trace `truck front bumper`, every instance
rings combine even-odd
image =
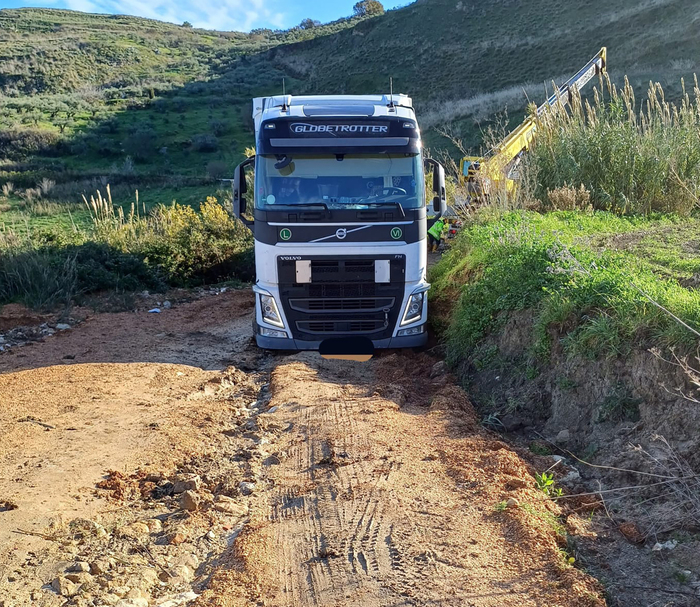
[[[290,338],[276,338],[263,336],[259,334],[259,327],[256,322],[255,327],[255,337],[258,347],[273,350],[318,350],[322,341],[309,341]],[[372,340],[372,343],[375,349],[386,349],[420,347],[426,345],[428,340],[427,329],[423,333],[416,335],[391,337],[386,339]]]

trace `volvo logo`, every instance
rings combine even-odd
[[[345,228],[339,228],[335,233],[337,238],[342,240],[343,239],[347,236],[347,229]]]

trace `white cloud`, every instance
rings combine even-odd
[[[289,27],[284,13],[277,11],[274,3],[267,0],[199,0],[195,3],[183,2],[179,5],[170,0],[64,0],[60,2],[53,0],[43,0],[42,4],[64,4],[66,8],[83,12],[134,15],[179,24],[188,21],[196,27],[219,30],[248,31],[253,28],[262,27],[284,28]]]

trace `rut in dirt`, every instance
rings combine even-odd
[[[434,360],[424,355],[392,354],[366,364],[323,360],[314,353],[305,353],[281,359],[272,372],[270,386],[274,416],[289,426],[276,444],[277,460],[267,473],[272,488],[258,506],[258,515],[231,554],[231,571],[221,571],[199,602],[203,605],[229,605],[304,606],[494,605],[603,605],[596,582],[564,562],[555,531],[546,522],[548,503],[533,487],[532,471],[510,448],[481,431],[465,394],[440,374],[432,380],[428,377]],[[494,505],[512,496],[529,507],[497,512]]]

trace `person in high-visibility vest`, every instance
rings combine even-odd
[[[432,225],[427,231],[429,239],[429,252],[436,252],[441,240],[442,233],[444,229],[445,225],[445,218],[439,217]]]

